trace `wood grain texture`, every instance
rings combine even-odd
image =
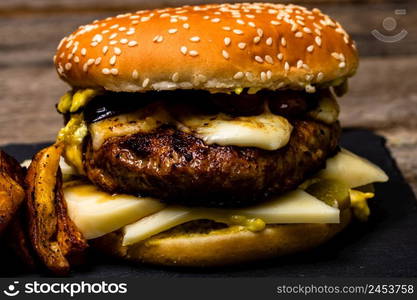
[[[317,6],[343,24],[357,42],[362,58],[358,74],[350,80],[350,92],[339,101],[342,107],[341,121],[344,127],[362,127],[374,130],[387,138],[388,144],[402,171],[417,193],[417,111],[417,1],[398,1],[376,0],[361,1],[347,0],[340,1],[332,0],[306,1],[300,3],[309,7]],[[52,57],[59,40],[82,24],[88,23],[96,19],[136,9],[206,2],[199,1],[126,0],[122,1],[104,0],[0,0],[0,145],[8,143],[29,143],[54,139],[58,129],[63,124],[60,116],[55,112],[54,105],[62,94],[67,90],[68,86],[59,80],[53,68]],[[386,34],[393,34],[382,29],[382,22],[385,17],[395,17],[398,23],[396,33],[403,28],[408,31],[407,37],[398,43],[383,43],[374,38],[370,33],[372,29],[377,29]],[[406,9],[407,16],[395,16],[394,9]]]

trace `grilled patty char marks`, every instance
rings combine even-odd
[[[270,151],[249,147],[206,145],[201,139],[170,127],[161,127],[150,133],[140,133],[127,136],[110,138],[95,152],[89,140],[85,156],[85,169],[90,180],[108,192],[115,192],[135,194],[157,197],[168,203],[214,207],[228,207],[249,205],[265,200],[268,196],[281,193],[295,188],[310,174],[323,167],[326,158],[336,149],[340,133],[340,123],[329,125],[310,120],[292,120],[294,129],[288,145],[276,151]]]

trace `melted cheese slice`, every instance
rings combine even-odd
[[[128,224],[136,221],[148,215],[157,212],[165,207],[160,201],[150,198],[139,198],[134,196],[121,194],[111,195],[100,190],[93,185],[89,184],[78,184],[64,188],[64,196],[67,203],[69,215],[86,239],[91,239],[96,238],[118,229]]]
[[[131,113],[124,114],[94,123],[89,126],[89,130],[91,134],[94,149],[98,149],[103,143],[107,139],[111,137],[123,136],[143,132],[148,132],[153,130],[164,124],[169,124],[175,126],[180,130],[194,134],[203,140],[207,145],[216,144],[224,146],[230,146],[255,147],[267,150],[276,150],[286,145],[290,139],[292,127],[286,118],[267,112],[257,116],[239,117],[234,117],[221,113],[214,115],[199,115],[183,111],[179,115],[171,114],[165,106],[155,102],[154,104]]]
[[[353,188],[369,184],[375,182],[386,182],[389,178],[382,169],[364,158],[360,157],[345,149],[342,149],[338,154],[326,161],[326,168],[320,171],[316,176],[320,178],[337,180],[345,183],[348,187]]]
[[[191,116],[180,118],[180,122],[202,139],[206,144],[210,145],[215,144],[223,146],[231,145],[245,147],[254,147],[267,150],[276,150],[286,145],[290,139],[292,127],[286,118],[267,112],[260,115],[243,117],[232,117],[222,113],[212,116]]]
[[[309,194],[301,190],[295,190],[256,206],[240,209],[193,208],[174,206],[168,207],[157,213],[148,216],[134,223],[124,227],[123,245],[130,245],[136,243],[161,232],[192,220],[207,219],[223,223],[230,224],[233,216],[243,216],[249,218],[257,218],[262,219],[265,223],[270,224],[305,223],[339,223],[339,209],[330,206],[321,201]]]

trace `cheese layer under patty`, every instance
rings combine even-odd
[[[161,204],[157,199],[127,195],[112,195],[105,193],[89,183],[81,182],[66,182],[64,189],[64,194],[68,207],[69,216],[87,239],[96,238],[116,230],[123,228],[125,245],[134,244],[156,234],[192,220],[207,219],[235,226],[242,226],[248,230],[257,231],[262,230],[266,224],[313,223],[339,223],[339,208],[331,206],[304,191],[302,186],[309,186],[304,184],[298,189],[273,198],[266,202],[251,207],[234,209],[200,208],[193,208]],[[327,160],[326,167],[315,176],[306,181],[313,182],[321,178],[328,179],[336,178],[350,188],[366,185],[375,182],[383,182],[388,180],[387,175],[378,167],[365,159],[357,156],[346,150],[342,150],[334,157]],[[369,213],[365,200],[370,197],[370,193],[362,193],[358,191],[353,193],[355,197],[351,204],[362,217]]]

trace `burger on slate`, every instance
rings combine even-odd
[[[264,3],[241,3],[144,10],[111,17],[81,27],[61,41],[54,60],[59,76],[73,88],[62,97],[57,106],[65,121],[65,127],[59,132],[57,141],[63,148],[63,193],[71,220],[91,245],[130,260],[162,265],[195,266],[218,266],[267,258],[307,250],[325,242],[346,227],[354,216],[364,221],[370,213],[366,200],[374,196],[371,183],[386,181],[387,177],[381,169],[366,160],[338,147],[341,130],[338,120],[339,108],[336,98],[346,92],[348,78],[354,74],[358,65],[358,54],[354,43],[339,23],[317,9],[309,10],[301,6]]]

